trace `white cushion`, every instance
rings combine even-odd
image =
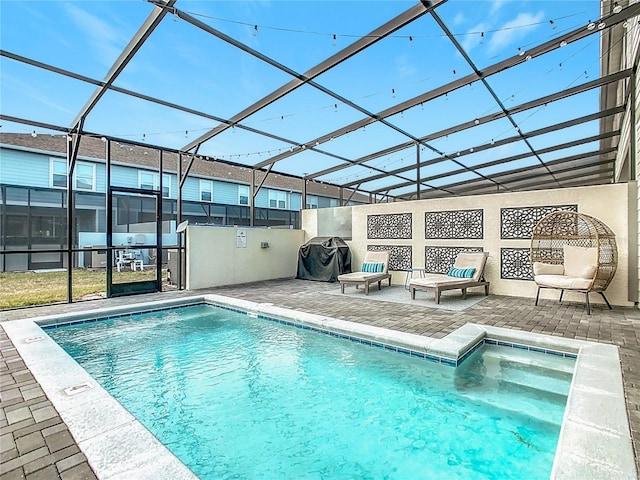
[[[462,269],[475,268],[476,270],[472,278],[473,281],[477,282],[481,279],[488,256],[488,252],[460,252],[456,257],[453,267]]]
[[[459,284],[461,285],[468,284],[473,279],[453,277],[447,275],[441,274],[427,274],[423,277],[414,278],[410,280],[410,285],[422,286],[429,287],[435,287],[439,285],[455,285]]]
[[[382,278],[388,278],[390,274],[383,273],[353,272],[352,273],[342,274],[338,276],[338,281],[364,281],[374,279],[379,277]]]
[[[594,247],[582,247],[570,245],[564,245],[564,275],[571,277],[588,278],[592,279],[595,273],[595,266],[598,260],[598,250]],[[583,276],[589,273],[591,271],[591,276]],[[587,267],[593,266],[594,268],[588,270]]]
[[[571,289],[578,290],[585,290],[590,288],[592,283],[592,279],[588,279],[561,275],[535,275],[534,280],[538,285],[560,289],[571,290]]]
[[[561,264],[551,264],[539,262],[533,262],[533,271],[534,275],[563,275],[564,271],[564,266]]]

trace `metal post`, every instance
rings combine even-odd
[[[255,223],[254,224],[255,212],[255,197],[254,199],[255,191],[256,179],[255,174],[256,170],[252,168],[251,173],[251,182],[249,195],[250,217],[250,226],[253,227]]]
[[[156,246],[156,280],[159,292],[163,291],[162,290],[162,232],[163,210],[163,191],[162,187],[163,175],[163,150],[159,150],[159,155],[158,162],[159,160],[160,183],[160,192],[157,209],[158,209],[157,215],[160,217],[157,219]]]
[[[72,276],[73,256],[72,249],[73,227],[73,168],[73,144],[70,134],[67,137],[67,303],[73,303],[73,287]]]
[[[178,188],[177,197],[177,226],[182,222],[182,185],[182,154],[178,154],[177,177]],[[183,252],[182,241],[182,236],[178,234],[178,255],[177,264],[178,272],[177,276],[178,282],[178,289],[183,291],[182,266],[182,258]]]
[[[107,297],[110,297],[113,273],[112,229],[113,221],[112,206],[111,183],[111,141],[106,139],[105,149],[106,171],[106,189],[105,187],[106,197],[106,247],[107,254],[106,263]]]
[[[307,200],[307,184],[306,173],[302,178],[302,193],[301,206],[301,210],[305,209],[306,208]]]
[[[420,144],[416,142],[416,199],[419,200],[421,199],[421,191],[420,184],[421,186],[420,164]]]

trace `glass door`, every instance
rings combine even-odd
[[[111,297],[161,291],[162,273],[162,259],[160,254],[162,250],[161,201],[161,191],[116,187],[110,187],[109,192],[107,211],[107,296]]]

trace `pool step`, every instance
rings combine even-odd
[[[533,358],[528,357],[526,362],[519,359],[516,351],[512,352],[486,352],[482,355],[484,367],[486,368],[486,376],[500,382],[507,382],[519,386],[524,390],[528,390],[533,394],[539,391],[543,393],[555,394],[565,398],[569,391],[572,377],[572,371],[574,360],[560,359],[565,361],[555,361],[554,356],[547,360],[548,355],[539,355],[540,358]]]
[[[499,409],[521,415],[527,415],[542,421],[557,425],[561,423],[572,376],[574,360],[542,354],[534,354],[521,350],[490,346],[479,351],[457,368],[455,384],[457,391],[470,400],[487,404]]]

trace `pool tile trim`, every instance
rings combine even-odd
[[[339,338],[356,338],[362,343],[455,366],[484,343],[529,350],[576,359],[576,365],[550,479],[616,478],[634,480],[636,474],[617,347],[584,341],[469,323],[441,339],[437,339],[280,308],[268,303],[258,303],[216,295],[204,295],[100,309],[81,313],[46,316],[2,323],[5,331],[71,431],[92,467],[100,479],[116,478],[124,473],[135,472],[139,479],[157,478],[170,472],[172,479],[193,479],[197,477],[172,454],[139,422],[126,416],[126,410],[98,385],[72,397],[60,394],[64,388],[86,382],[94,385],[95,381],[48,336],[45,341],[27,343],[27,339],[42,335],[43,329],[53,328],[76,321],[89,322],[102,318],[129,315],[143,311],[164,310],[206,303],[274,320],[328,332]],[[101,425],[94,425],[91,432],[79,430],[79,420],[98,402],[105,402],[106,408],[114,408]],[[122,448],[122,439],[130,437],[134,431],[144,447],[139,456]],[[113,425],[113,419],[119,416],[119,423]]]

